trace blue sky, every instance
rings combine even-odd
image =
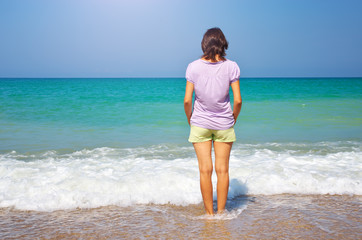
[[[200,45],[203,34],[209,28],[217,26],[223,30],[229,42],[228,58],[237,62],[240,66],[242,77],[362,77],[362,0],[256,0],[225,1],[169,0],[38,0],[0,0],[0,77],[183,77],[188,63],[198,58],[202,53]]]

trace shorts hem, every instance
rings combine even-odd
[[[188,142],[193,143],[199,143],[203,142],[212,141],[212,139],[198,140],[190,140],[189,138]]]
[[[237,140],[235,139],[233,140],[214,140],[214,142],[234,142]]]

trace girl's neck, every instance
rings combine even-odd
[[[220,55],[216,55],[215,57],[216,61],[212,61],[211,59],[206,59],[203,57],[204,58],[200,58],[205,61],[212,62],[212,63],[221,61],[222,59],[218,56]]]

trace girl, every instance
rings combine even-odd
[[[200,175],[200,186],[205,208],[207,214],[213,215],[213,188],[211,179],[213,168],[212,158],[211,156],[212,144],[214,145],[215,159],[215,168],[217,176],[217,207],[218,213],[224,211],[229,187],[229,158],[232,144],[236,139],[233,127],[240,112],[242,103],[239,84],[240,70],[236,63],[225,58],[225,51],[228,47],[228,43],[222,31],[218,28],[210,28],[204,35],[201,43],[203,54],[201,59],[196,60],[189,64],[186,71],[186,79],[187,81],[184,102],[184,108],[190,128],[189,142],[192,142],[198,159]],[[230,85],[233,91],[234,101],[233,110],[231,109],[229,91]],[[192,99],[194,90],[195,94],[194,106],[192,109]]]

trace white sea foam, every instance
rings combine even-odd
[[[244,206],[241,206],[229,211],[227,210],[221,213],[213,215],[209,215],[205,214],[201,216],[193,217],[192,218],[192,219],[197,220],[203,219],[212,220],[231,220],[237,218],[246,208],[247,210],[247,205],[242,205]]]
[[[199,188],[199,179],[197,161],[192,147],[186,147],[160,145],[146,148],[113,149],[109,148],[98,148],[91,150],[84,150],[66,154],[60,154],[55,151],[33,154],[21,154],[14,151],[0,155],[0,207],[14,207],[18,209],[28,210],[49,211],[58,209],[89,208],[110,205],[118,205],[123,206],[148,203],[185,205],[200,203],[202,200]],[[329,142],[313,144],[280,144],[274,143],[264,144],[234,145],[230,161],[230,186],[229,199],[246,194],[278,194],[285,193],[308,194],[351,194],[362,195],[362,157],[361,144],[357,142]],[[213,179],[214,184],[216,180],[215,173]]]

